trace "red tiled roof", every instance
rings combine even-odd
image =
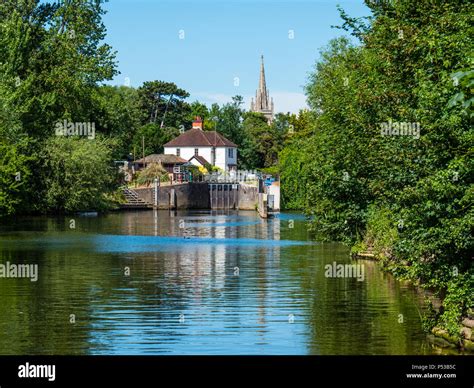
[[[198,128],[193,128],[183,133],[174,139],[164,145],[164,147],[185,147],[202,146],[225,147],[237,147],[237,145],[227,139],[216,131],[204,131]]]

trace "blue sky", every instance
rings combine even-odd
[[[265,56],[267,86],[274,99],[276,111],[296,112],[306,104],[303,92],[303,86],[319,55],[320,49],[326,45],[330,39],[346,33],[330,26],[342,24],[335,4],[339,4],[352,16],[368,16],[370,12],[361,0],[308,0],[304,1],[254,0],[227,1],[221,0],[173,0],[112,0],[104,6],[108,12],[104,19],[108,32],[107,41],[117,52],[119,74],[111,84],[128,84],[137,88],[146,80],[160,80],[174,82],[191,94],[189,101],[198,100],[207,104],[229,102],[232,96],[238,94],[244,97],[246,110],[258,84],[260,54]]]

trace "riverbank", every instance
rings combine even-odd
[[[462,351],[474,352],[474,309],[469,309],[466,315],[462,317],[459,326],[459,336],[452,335],[443,327],[437,324],[429,328],[428,340],[434,345],[443,349],[452,348],[456,348]],[[387,258],[377,254],[370,250],[361,250],[355,249],[350,253],[353,259],[377,261],[383,263],[382,269],[387,271]],[[412,280],[407,280],[412,284],[429,299],[430,305],[438,315],[444,308],[443,301],[436,297],[434,293],[422,287],[419,283]],[[388,271],[395,275],[392,271]]]

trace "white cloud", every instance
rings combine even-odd
[[[298,113],[300,109],[308,108],[306,97],[303,93],[280,91],[274,92],[270,91],[270,96],[273,97],[275,108],[275,114],[280,112],[285,113],[289,112],[294,113]],[[232,101],[232,95],[229,95],[217,93],[193,93],[190,98],[189,101],[197,100],[209,106],[214,103],[221,105]],[[243,95],[244,101],[244,108],[249,111],[251,99],[255,97],[252,95]]]

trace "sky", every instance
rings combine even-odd
[[[104,17],[107,34],[106,42],[117,51],[118,69],[121,73],[110,84],[138,87],[145,81],[159,80],[173,82],[190,93],[189,102],[197,100],[207,104],[229,102],[234,95],[244,96],[244,108],[248,109],[258,85],[260,58],[264,54],[267,87],[274,100],[276,112],[296,112],[307,105],[303,87],[319,56],[320,50],[325,47],[332,38],[349,34],[330,26],[342,24],[336,5],[340,4],[350,16],[369,16],[370,12],[361,0],[316,0],[294,1],[270,0],[242,0],[238,1],[212,0],[111,0],[104,5],[107,13]]]

